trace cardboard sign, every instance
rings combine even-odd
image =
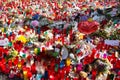
[[[105,44],[113,46],[119,46],[119,40],[105,40]]]
[[[7,38],[6,39],[0,40],[0,46],[4,46],[8,45],[9,42]]]

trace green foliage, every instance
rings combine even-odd
[[[93,36],[102,37],[104,39],[108,38],[107,37],[107,32],[103,30],[98,30],[97,32],[90,34],[91,38]]]

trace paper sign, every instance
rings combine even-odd
[[[113,46],[119,46],[119,40],[105,40],[105,44]]]
[[[68,52],[67,48],[63,46],[61,51],[62,57],[62,59],[66,59],[68,56]]]
[[[7,38],[6,39],[0,40],[0,46],[4,46],[8,45],[9,42]]]

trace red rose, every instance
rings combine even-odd
[[[95,21],[90,22],[88,21],[83,21],[79,23],[78,26],[78,30],[83,33],[86,34],[90,34],[94,32],[98,29],[99,25],[99,23]]]

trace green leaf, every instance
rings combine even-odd
[[[54,57],[56,57],[60,54],[58,52],[54,52],[52,55]]]

